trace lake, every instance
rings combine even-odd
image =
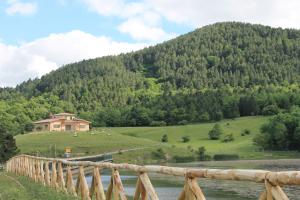
[[[205,195],[207,200],[257,200],[259,195],[264,189],[264,185],[258,183],[239,181],[211,180],[212,179],[200,179],[199,184]],[[291,160],[269,160],[247,161],[224,161],[204,162],[200,162],[180,164],[173,164],[170,166],[187,167],[216,168],[229,169],[260,169],[276,171],[300,170],[300,159],[295,159]],[[153,174],[148,174],[160,200],[172,200],[177,199],[183,188],[184,178]],[[120,171],[120,174],[127,196],[133,196],[137,179],[137,177],[129,172]],[[298,200],[300,195],[300,186],[288,186],[283,188],[284,190],[291,200]],[[104,170],[102,173],[102,179],[104,187],[107,188],[110,180],[109,170]],[[86,177],[89,184],[91,183],[91,177]]]

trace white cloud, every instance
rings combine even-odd
[[[133,19],[129,19],[123,23],[118,27],[119,31],[123,33],[128,33],[131,37],[135,39],[135,40],[142,41],[146,40],[155,42],[156,41],[162,41],[170,39],[175,37],[177,35],[175,34],[171,34],[167,33],[161,28],[154,26],[147,26],[145,22],[143,20],[135,18],[131,18]]]
[[[121,33],[125,33],[130,35],[134,39],[140,41],[160,42],[171,38],[176,35],[173,33],[168,33],[164,31],[161,27],[161,17],[149,7],[149,5],[143,1],[139,2],[127,2],[123,0],[81,0],[86,4],[90,10],[94,11],[101,15],[106,16],[115,16],[120,18],[124,20],[118,27],[118,29]]]
[[[170,21],[181,24],[188,24],[194,27],[201,27],[201,26],[217,22],[228,21],[237,21],[257,23],[279,27],[289,27],[300,28],[300,1],[296,0],[251,0],[247,1],[235,0],[212,0],[208,1],[204,0],[187,0],[183,1],[179,0],[144,0],[145,3],[161,16]]]
[[[85,59],[94,58],[107,55],[113,55],[125,52],[128,52],[140,49],[147,45],[143,43],[132,44],[123,42],[116,42],[105,36],[96,36],[77,30],[75,30],[67,33],[52,34],[47,37],[17,46],[12,46],[0,43],[0,86],[14,86],[17,84],[30,78],[39,77],[57,68],[62,65],[78,61]]]
[[[276,27],[291,28],[300,28],[300,0],[250,0],[246,1],[240,0],[183,0],[142,0],[138,2],[134,2],[125,0],[80,0],[87,4],[90,9],[104,16],[114,16],[125,20],[118,26],[118,30],[129,35],[135,39],[145,41],[159,42],[171,37],[172,33],[167,33],[161,24],[162,19],[175,23],[189,26],[194,28],[218,22],[229,21],[237,21],[264,24]],[[148,12],[158,16],[154,21],[150,19],[146,20]]]
[[[28,3],[24,3],[18,0],[9,0],[7,1],[9,5],[5,10],[8,15],[17,15],[15,14],[24,15],[31,15],[36,13],[37,11],[37,3],[33,2]]]
[[[117,16],[126,18],[127,17],[131,17],[140,14],[146,10],[145,4],[141,2],[126,2],[123,0],[82,0],[88,7],[91,10],[96,12],[101,15],[106,16]]]

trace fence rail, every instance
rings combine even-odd
[[[127,170],[136,172],[138,177],[134,196],[133,200],[144,200],[148,199],[155,200],[159,199],[149,178],[148,173],[155,173],[176,176],[185,177],[185,183],[183,189],[177,200],[205,200],[205,196],[198,184],[198,179],[204,178],[222,180],[250,181],[264,184],[265,191],[259,195],[259,200],[288,200],[287,196],[281,188],[285,185],[300,185],[300,171],[290,171],[274,172],[262,170],[240,170],[236,169],[232,170],[210,169],[185,168],[149,165],[147,166],[142,166],[130,164],[124,164],[104,163],[85,161],[69,161],[62,159],[55,159],[25,155],[21,155],[11,158],[7,163],[7,171],[23,176],[27,176],[35,181],[47,186],[57,189],[78,197],[84,200],[89,200],[93,199],[100,200],[127,200],[119,172],[121,170]],[[101,169],[111,169],[112,173],[109,186],[105,192],[101,179]],[[84,167],[93,167],[92,180],[91,186],[89,188],[85,175]],[[72,167],[78,167],[79,171],[76,184],[74,183]]]

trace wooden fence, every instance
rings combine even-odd
[[[205,196],[198,184],[198,179],[205,178],[223,180],[234,180],[258,182],[264,184],[265,190],[262,194],[258,194],[260,200],[288,200],[287,195],[282,191],[282,186],[287,185],[300,185],[300,171],[293,171],[275,172],[260,170],[232,170],[210,169],[184,168],[161,166],[142,166],[130,164],[120,164],[92,162],[86,161],[79,162],[73,161],[69,161],[62,159],[54,159],[24,155],[21,155],[11,158],[7,163],[7,171],[23,176],[27,176],[35,181],[47,186],[52,187],[78,197],[84,200],[96,199],[97,200],[127,200],[120,176],[119,170],[128,170],[137,173],[137,181],[135,193],[133,199],[136,200],[143,199],[158,200],[158,197],[148,175],[150,173],[155,173],[176,176],[185,177],[185,184],[178,200],[205,200]],[[104,190],[100,173],[102,169],[110,169],[112,172],[110,183],[106,191]],[[89,187],[86,179],[84,169],[91,166],[93,169],[91,186]],[[78,178],[75,185],[72,172],[73,166],[79,168]]]

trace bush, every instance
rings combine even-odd
[[[202,114],[199,118],[200,121],[206,122],[210,120],[210,117],[208,113],[206,112]]]
[[[228,160],[237,160],[239,159],[239,155],[235,154],[215,154],[213,157],[213,159],[217,161]]]
[[[188,123],[188,121],[186,120],[181,120],[183,121],[179,121],[178,124],[179,125],[187,125]]]
[[[300,151],[300,108],[294,107],[290,113],[279,114],[270,119],[267,123],[263,124],[261,128],[261,133],[254,137],[253,142],[258,145],[264,149],[271,150],[295,150]]]
[[[175,155],[177,156],[173,156],[173,161],[177,163],[191,162],[196,160],[195,159],[193,156],[181,156]]]
[[[199,146],[197,153],[196,151],[197,159],[200,161],[204,161],[211,160],[211,156],[205,154],[206,150],[207,149],[203,146],[201,146],[200,148]]]
[[[183,136],[182,138],[182,142],[185,143],[189,142],[190,141],[190,137],[188,136]]]
[[[25,131],[28,132],[29,132],[33,131],[34,127],[35,126],[31,123],[27,123],[25,126]]]
[[[152,121],[150,124],[150,126],[166,126],[167,125],[165,121]]]
[[[279,113],[279,109],[277,105],[269,105],[265,107],[264,107],[262,111],[262,114],[267,116],[270,115],[275,115]]]
[[[164,134],[161,139],[161,142],[165,142],[164,143],[168,142],[168,136],[165,134]]]
[[[224,143],[234,141],[234,137],[232,133],[230,134],[225,135],[225,136],[222,140],[222,142],[226,142]]]
[[[158,149],[157,150],[152,152],[151,154],[153,159],[158,159],[165,160],[166,159],[165,155],[165,151],[164,153],[163,149],[160,148]]]
[[[252,132],[248,129],[245,129],[241,132],[241,136],[250,135],[251,133]]]
[[[223,132],[220,125],[219,124],[215,124],[212,130],[211,131],[210,130],[208,134],[210,139],[213,140],[218,140],[223,133]]]

